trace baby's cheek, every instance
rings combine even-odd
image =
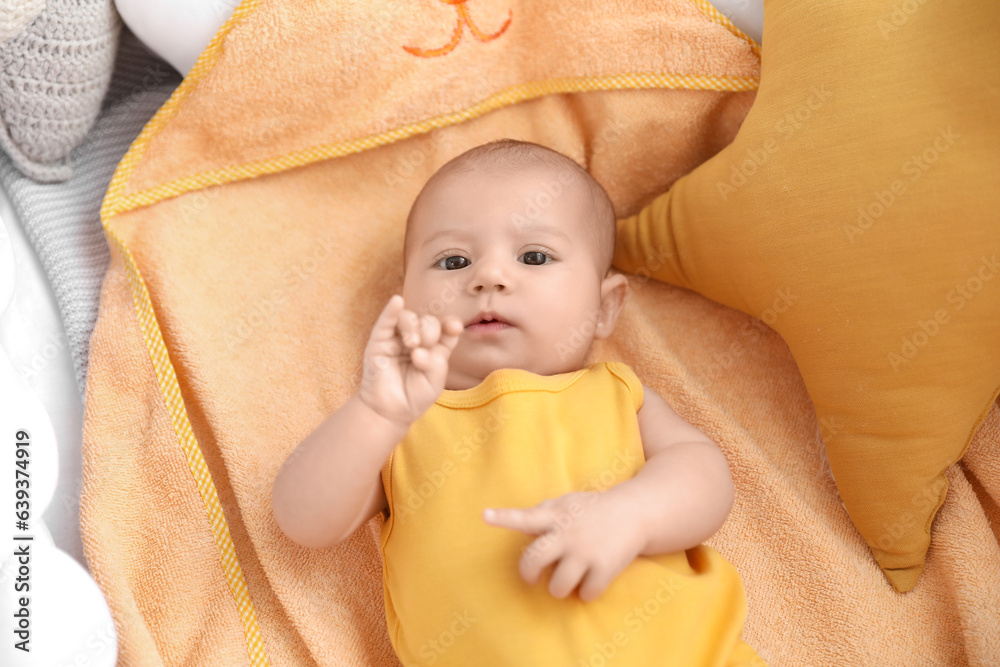
[[[423,290],[420,299],[424,312],[440,318],[450,315],[456,316],[464,322],[459,302],[462,292],[457,280],[452,279],[442,281],[438,284]]]

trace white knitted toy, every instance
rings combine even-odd
[[[65,181],[73,175],[69,154],[82,140],[100,112],[101,102],[111,77],[121,23],[110,0],[0,0],[0,145],[21,172],[39,182]]]

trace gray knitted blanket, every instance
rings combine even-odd
[[[65,328],[81,393],[85,390],[89,342],[96,321],[100,288],[111,257],[99,218],[99,209],[114,169],[144,125],[167,99],[182,79],[171,67],[153,55],[128,30],[123,30],[113,77],[96,124],[70,156],[76,167],[72,179],[58,183],[38,183],[26,177],[17,169],[9,156],[0,153],[0,184],[7,191],[19,220],[38,256],[51,284]]]

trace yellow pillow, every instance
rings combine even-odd
[[[761,85],[756,100],[735,141],[632,217],[620,220],[615,266],[688,288],[762,319],[782,335],[795,357],[815,407],[838,489],[848,512],[896,591],[912,590],[922,572],[932,521],[947,493],[944,470],[960,458],[1000,389],[1000,61],[995,56],[1000,24],[1000,4],[975,0],[899,3],[774,1],[765,3]]]

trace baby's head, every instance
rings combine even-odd
[[[546,376],[581,369],[594,339],[610,336],[625,300],[628,280],[610,270],[615,241],[615,214],[607,193],[587,172],[566,156],[537,144],[503,139],[474,148],[446,163],[431,177],[414,202],[407,222],[402,293],[407,309],[440,317],[455,316],[466,326],[451,357],[446,389],[465,389],[480,383],[491,371],[501,368],[519,368]]]

